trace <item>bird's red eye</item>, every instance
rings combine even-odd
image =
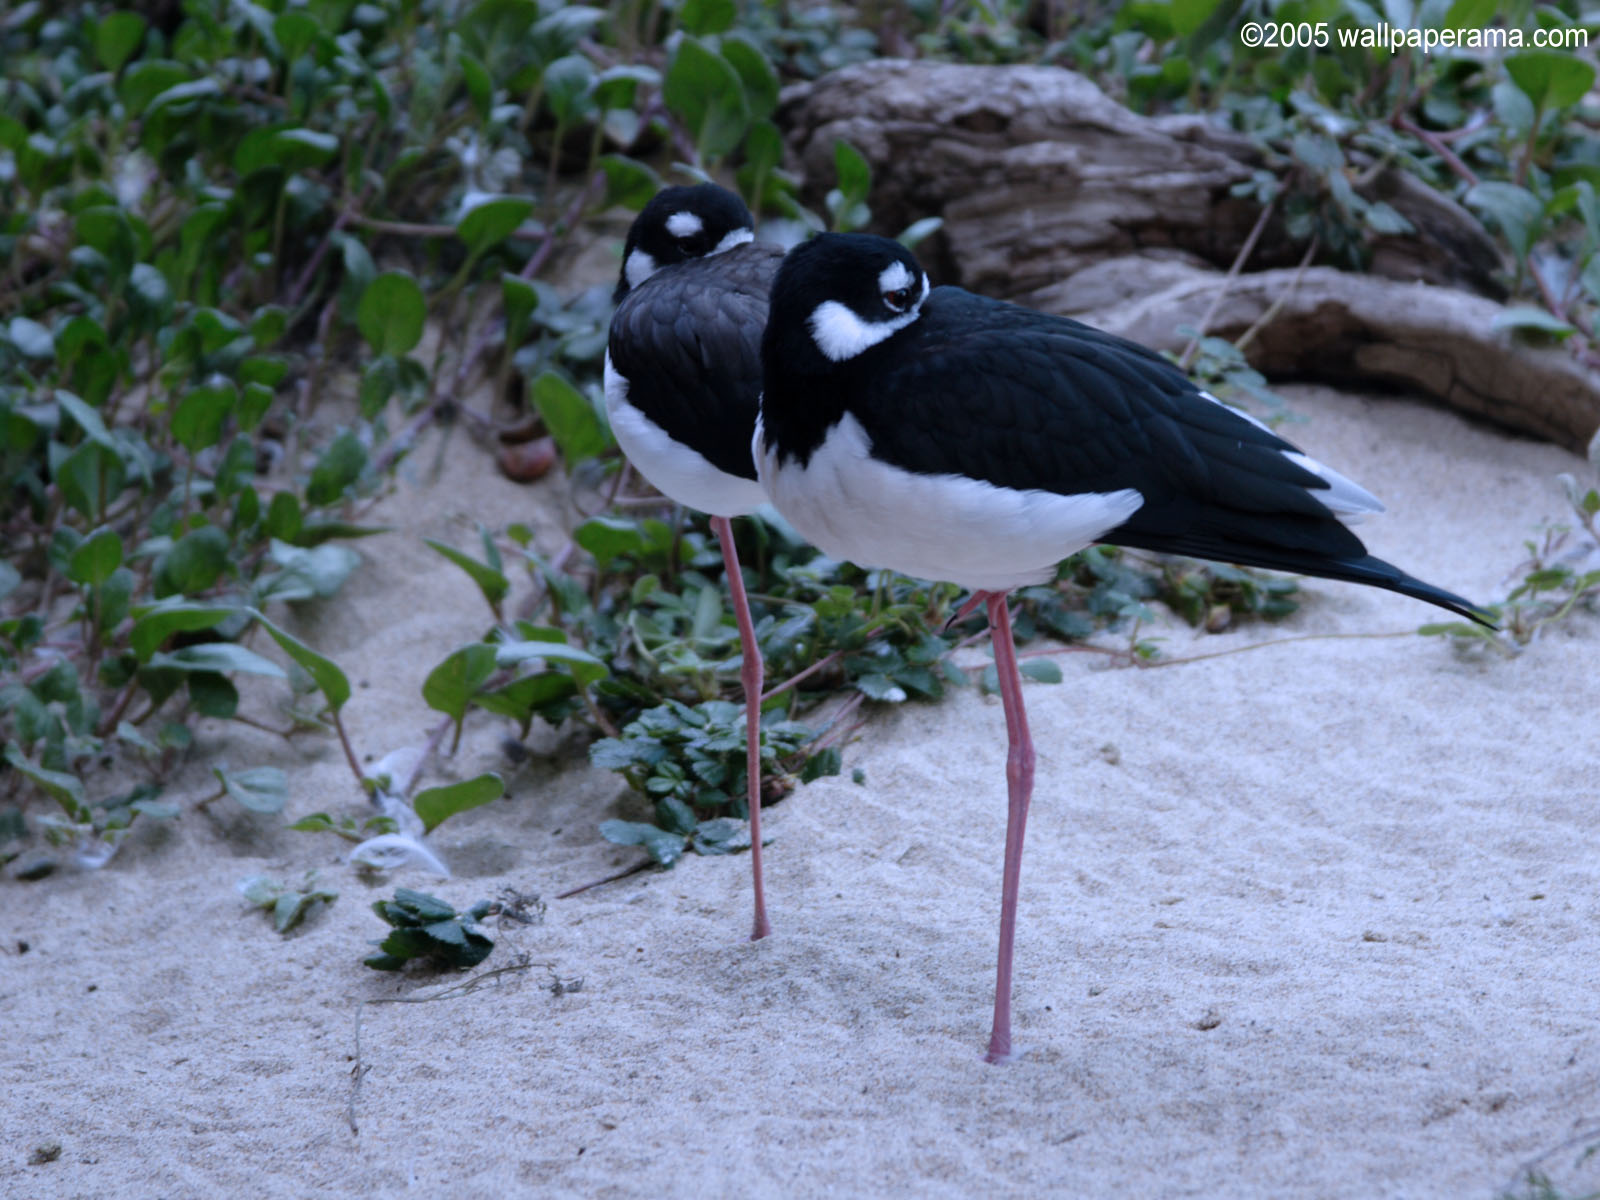
[[[912,291],[908,288],[899,288],[894,290],[884,292],[882,296],[884,303],[892,310],[896,312],[904,312],[910,304]]]

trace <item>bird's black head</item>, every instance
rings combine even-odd
[[[754,239],[754,221],[747,207],[737,195],[710,182],[692,186],[676,186],[663,189],[643,208],[631,226],[624,250],[622,272],[614,296],[616,303],[660,268],[717,253]]]
[[[822,234],[792,249],[782,262],[772,287],[769,317],[762,348],[766,372],[820,374],[883,342],[916,321],[929,290],[928,277],[910,251],[891,239],[861,234]]]

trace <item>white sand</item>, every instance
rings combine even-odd
[[[583,990],[555,997],[540,966],[453,1001],[365,1009],[359,1137],[348,1128],[353,1017],[361,999],[428,994],[440,984],[372,973],[359,960],[382,928],[365,905],[400,882],[467,904],[509,885],[548,896],[632,861],[597,838],[598,820],[638,810],[618,778],[585,768],[579,743],[544,731],[509,800],[454,819],[434,836],[458,877],[442,883],[413,870],[371,890],[335,860],[345,844],[228,810],[192,811],[207,782],[197,763],[174,791],[186,815],[142,830],[104,871],[0,884],[0,1195],[13,1196],[971,1196],[1490,1197],[1532,1159],[1574,1191],[1600,1185],[1600,1164],[1564,1143],[1600,1123],[1600,822],[1596,821],[1594,618],[1576,617],[1515,660],[1466,661],[1430,638],[1311,640],[1147,671],[1108,669],[1093,655],[1064,655],[1065,684],[1026,688],[1041,759],[1022,890],[1016,1009],[1020,1062],[985,1066],[1005,797],[1000,702],[967,689],[943,704],[877,710],[839,777],[803,788],[770,812],[773,939],[748,944],[747,858],[695,859],[551,904],[545,925],[505,932],[487,969],[525,952]],[[1404,402],[1300,389],[1291,436],[1381,494],[1392,513],[1364,530],[1373,549],[1443,587],[1493,599],[1538,523],[1563,517],[1554,472],[1581,469],[1574,457]],[[463,439],[431,488],[421,454],[410,486],[379,513],[402,531],[360,546],[369,559],[336,609],[300,628],[364,682],[346,711],[357,747],[376,756],[419,740],[431,721],[417,690],[429,667],[488,620],[467,579],[419,545],[423,533],[467,544],[471,517],[491,525],[557,511],[556,485],[520,490],[496,478]],[[1317,581],[1291,620],[1207,638],[1175,623],[1164,631],[1173,658],[1299,634],[1362,634],[1411,629],[1433,611],[1385,593]],[[292,769],[291,814],[352,808],[358,798],[334,743],[312,735],[290,747],[218,724],[201,737],[204,754]],[[232,891],[241,876],[313,866],[343,896],[303,933],[283,940]],[[499,767],[502,729],[480,716],[438,779]],[[34,1146],[61,1144],[57,1162],[26,1165]]]

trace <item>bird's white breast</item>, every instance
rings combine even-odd
[[[767,501],[759,483],[722,471],[692,448],[676,440],[628,400],[629,382],[615,369],[608,350],[605,360],[604,383],[607,414],[616,440],[634,467],[657,489],[675,501],[715,516],[735,516],[750,513]]]
[[[801,534],[831,556],[869,567],[887,567],[918,578],[949,581],[974,589],[1000,590],[1048,579],[1058,562],[1128,519],[1144,502],[1136,489],[1070,495],[1004,488],[963,476],[917,474],[872,458],[869,436],[854,416],[848,413],[834,426],[803,468],[793,458],[780,465],[776,453],[763,446],[762,425],[757,419],[754,448],[758,475],[774,506]]]

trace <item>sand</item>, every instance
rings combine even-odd
[[[1600,934],[1593,616],[1577,615],[1514,658],[1466,658],[1435,638],[1352,636],[1411,630],[1433,611],[1389,594],[1316,581],[1291,620],[1206,636],[1172,621],[1158,631],[1172,660],[1303,635],[1328,635],[1147,670],[1109,668],[1102,656],[1063,654],[1064,683],[1025,688],[1041,756],[1022,887],[1016,994],[1017,1062],[985,1065],[1004,814],[1004,730],[999,701],[967,688],[939,705],[875,706],[839,777],[805,786],[770,811],[769,894],[776,936],[748,944],[748,858],[695,859],[557,901],[550,897],[633,861],[596,835],[599,820],[640,812],[618,777],[588,769],[575,735],[536,729],[528,762],[513,766],[500,745],[509,728],[481,716],[429,780],[507,771],[510,798],[453,819],[432,837],[455,878],[406,869],[371,887],[339,860],[346,844],[220,805],[197,812],[212,760],[290,770],[290,817],[360,803],[335,743],[314,734],[294,743],[212,722],[170,795],[184,816],[141,828],[105,869],[0,883],[0,1195],[22,1197],[974,1196],[1493,1197],[1532,1164],[1575,1192],[1600,1187],[1600,1162],[1578,1158],[1600,1135]],[[422,741],[433,720],[418,691],[431,665],[488,626],[488,615],[467,578],[420,545],[425,534],[466,545],[474,522],[536,521],[552,546],[569,514],[559,481],[515,488],[461,437],[439,459],[428,442],[375,515],[396,532],[359,545],[366,561],[337,607],[298,614],[297,627],[360,681],[347,713],[357,750],[374,758]],[[1297,388],[1292,437],[1382,495],[1391,513],[1363,530],[1373,548],[1429,580],[1476,597],[1497,598],[1539,524],[1564,518],[1555,472],[1584,469],[1573,456],[1407,402]],[[363,1001],[432,995],[454,980],[376,974],[359,961],[383,929],[367,905],[401,883],[465,905],[510,886],[550,901],[543,924],[506,928],[484,969],[531,964],[438,1003],[361,1006]],[[303,930],[283,939],[233,889],[248,874],[297,877],[310,866],[342,896]],[[356,1014],[365,1074],[350,1115]],[[274,693],[248,693],[264,717]]]

